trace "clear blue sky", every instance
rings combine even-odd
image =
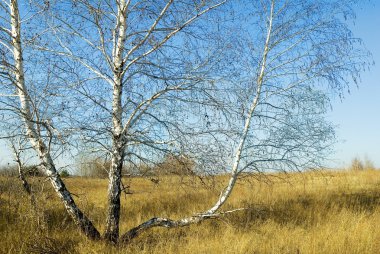
[[[363,158],[367,157],[373,161],[377,167],[380,167],[380,1],[375,0],[369,4],[365,4],[356,10],[357,18],[351,27],[356,36],[362,38],[365,45],[372,53],[375,64],[368,73],[368,71],[362,74],[362,81],[357,89],[353,84],[350,94],[345,93],[345,97],[342,102],[338,98],[333,101],[333,110],[329,115],[330,120],[339,127],[337,131],[339,142],[335,147],[336,153],[331,155],[330,159],[334,162],[329,163],[330,166],[337,167],[348,165],[352,159],[356,156]],[[12,157],[5,145],[0,139],[0,165],[5,164],[12,161]]]
[[[337,99],[333,101],[333,111],[330,115],[330,119],[338,126],[337,133],[340,141],[335,147],[337,152],[330,157],[337,162],[330,165],[341,166],[348,165],[352,159],[356,156],[364,159],[366,156],[374,162],[377,167],[380,167],[380,1],[376,0],[369,4],[366,4],[356,10],[357,18],[352,26],[352,30],[357,37],[362,38],[365,45],[372,53],[375,64],[369,71],[362,73],[362,81],[357,89],[353,84],[350,94],[345,93],[345,98],[341,101]]]

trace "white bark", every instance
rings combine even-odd
[[[13,50],[15,83],[17,92],[20,102],[20,109],[27,135],[32,146],[37,152],[44,170],[50,181],[54,189],[62,201],[66,209],[75,222],[87,236],[93,239],[99,239],[100,235],[91,222],[76,205],[70,193],[66,188],[57,171],[48,148],[40,136],[34,125],[29,98],[25,83],[25,79],[23,66],[23,62],[21,38],[21,25],[19,13],[18,0],[11,0],[9,4],[11,16],[11,33]]]
[[[124,155],[124,148],[125,142],[122,133],[123,124],[122,123],[122,110],[123,68],[123,58],[126,35],[125,36],[126,30],[127,10],[128,6],[125,0],[121,0],[117,3],[118,7],[117,20],[114,35],[115,47],[113,51],[113,92],[112,115],[113,127],[111,168],[109,174],[108,199],[108,212],[106,222],[105,238],[112,242],[117,242],[119,235],[120,203],[121,185],[121,173],[123,165]]]
[[[205,214],[209,215],[213,214],[220,209],[221,206],[225,203],[232,192],[239,174],[239,166],[246,139],[249,132],[250,127],[254,113],[260,99],[261,94],[261,90],[266,69],[266,64],[267,58],[269,51],[269,45],[271,37],[273,17],[274,13],[274,0],[272,0],[271,4],[270,15],[268,19],[268,25],[267,34],[262,57],[260,71],[258,77],[256,81],[256,94],[253,99],[249,109],[241,136],[239,144],[235,153],[233,164],[231,172],[231,177],[227,186],[220,196],[218,200],[212,208],[205,212]]]

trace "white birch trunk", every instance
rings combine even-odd
[[[231,172],[231,177],[228,184],[226,188],[222,193],[218,200],[212,208],[205,212],[206,215],[211,215],[220,209],[220,208],[226,201],[232,192],[239,174],[239,167],[241,156],[249,130],[254,112],[258,104],[260,98],[263,80],[265,74],[267,57],[269,50],[269,46],[271,35],[274,10],[274,0],[271,3],[270,17],[269,15],[267,34],[262,57],[260,71],[256,83],[256,94],[250,106],[245,123],[244,128],[242,132],[239,144],[235,153],[233,164]]]
[[[82,212],[75,203],[70,193],[61,179],[56,169],[49,150],[42,140],[33,123],[31,109],[29,101],[29,96],[25,84],[25,79],[24,75],[22,51],[21,38],[21,32],[18,2],[17,0],[10,0],[11,26],[11,31],[13,51],[15,70],[14,68],[15,82],[18,96],[20,101],[21,113],[29,140],[31,144],[38,154],[42,166],[54,189],[62,201],[67,211],[74,221],[89,238],[94,239],[99,239],[100,235],[92,223]]]
[[[114,31],[113,68],[114,75],[113,78],[113,94],[112,115],[113,127],[112,150],[112,159],[111,168],[109,174],[108,201],[108,212],[106,226],[105,238],[110,241],[117,243],[119,236],[119,232],[121,181],[121,173],[123,165],[125,147],[126,145],[125,135],[128,130],[128,124],[123,127],[122,116],[122,109],[121,98],[122,100],[123,77],[130,66],[140,59],[150,54],[158,49],[177,33],[190,24],[202,15],[226,2],[225,0],[204,10],[198,13],[186,21],[181,25],[166,35],[160,42],[144,53],[130,61],[123,67],[124,61],[147,40],[173,2],[173,0],[169,0],[147,32],[144,38],[136,45],[127,52],[125,52],[124,44],[126,39],[127,19],[128,8],[130,1],[122,0],[117,0],[118,9],[116,26]],[[151,100],[150,99],[139,105],[146,105],[146,109],[153,100],[159,97],[164,91],[153,96]],[[133,113],[130,120],[133,120]],[[124,59],[124,53],[127,53]]]
[[[118,3],[118,12],[116,25],[114,35],[115,47],[113,53],[114,76],[113,77],[113,93],[112,116],[113,126],[112,149],[112,154],[111,167],[109,173],[108,200],[108,212],[106,222],[105,238],[109,241],[116,243],[119,237],[120,204],[121,184],[121,178],[124,156],[124,140],[122,120],[122,95],[123,63],[124,43],[125,45],[126,21],[127,5],[125,0],[120,0]]]

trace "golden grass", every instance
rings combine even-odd
[[[49,185],[41,179],[34,179],[33,185],[36,193],[39,194],[37,212],[34,212],[27,196],[22,191],[17,178],[0,178],[0,252],[7,253],[380,253],[380,171],[373,171],[353,172],[313,172],[266,176],[264,180],[258,181],[251,177],[247,177],[238,185],[225,209],[244,207],[249,209],[227,215],[217,220],[211,220],[185,228],[173,229],[157,228],[143,234],[126,247],[117,247],[108,245],[102,242],[91,242],[81,235],[68,217]],[[206,188],[199,182],[191,182],[192,179],[185,179],[186,184],[180,183],[180,179],[175,177],[165,177],[158,186],[146,179],[132,178],[129,182],[133,195],[122,196],[122,209],[121,228],[122,232],[154,216],[177,218],[205,210],[215,201],[221,188],[221,183],[216,184],[215,188]],[[70,178],[66,180],[68,188],[73,192],[79,205],[89,216],[100,230],[104,230],[107,181],[100,179]],[[219,177],[218,182],[224,182],[225,178]]]

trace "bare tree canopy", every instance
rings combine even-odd
[[[192,1],[77,0],[69,1],[33,1],[22,3],[15,0],[3,0],[0,5],[0,46],[1,64],[0,111],[4,136],[18,136],[28,140],[39,158],[42,167],[73,220],[89,238],[126,243],[143,231],[156,226],[171,227],[185,226],[224,214],[220,210],[230,195],[240,174],[244,172],[270,172],[276,170],[300,170],[320,166],[334,140],[334,127],[324,119],[329,108],[331,94],[340,94],[349,88],[351,81],[357,82],[361,71],[367,67],[369,54],[361,45],[361,41],[353,36],[345,21],[354,17],[352,8],[356,1],[303,1],[299,0],[231,1],[226,0]],[[201,213],[178,220],[163,218],[153,218],[121,235],[119,231],[121,183],[123,166],[144,165],[150,166],[159,165],[163,158],[185,158],[197,174],[230,174],[230,178],[218,199]],[[82,149],[109,159],[108,209],[104,237],[75,203],[57,171],[56,158],[66,151],[78,152]]]

